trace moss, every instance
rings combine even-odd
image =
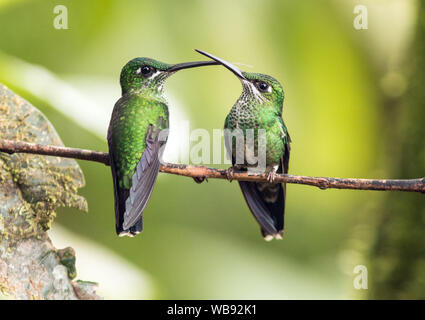
[[[8,296],[9,294],[9,292],[7,284],[7,279],[5,278],[0,277],[0,294],[5,295],[3,296]]]
[[[3,190],[0,202],[7,204],[0,209],[1,225],[1,235],[9,239],[35,236],[49,229],[53,220],[56,216],[55,209],[60,206],[68,206],[87,211],[87,204],[84,198],[78,195],[78,189],[84,185],[84,177],[76,162],[72,159],[26,154],[8,154],[0,153],[0,182]],[[13,140],[33,142],[44,144],[63,145],[53,127],[41,113],[27,102],[0,84],[0,130],[1,138]]]
[[[64,265],[67,268],[68,274],[69,279],[73,279],[77,276],[76,265],[75,266],[76,262],[75,252],[73,248],[69,247],[57,251],[60,261],[60,263]]]
[[[56,216],[55,209],[60,206],[69,206],[87,211],[87,205],[86,200],[77,194],[79,188],[84,185],[84,177],[76,162],[71,159],[24,154],[10,154],[0,153],[0,201],[3,205],[0,209],[0,236],[9,240],[35,236],[49,229],[53,220]],[[0,136],[4,139],[33,142],[45,144],[63,145],[55,130],[46,118],[36,108],[0,84]]]
[[[72,283],[65,280],[76,278],[75,254],[72,248],[56,251],[46,233],[56,216],[56,207],[67,206],[87,211],[87,204],[84,198],[78,195],[78,191],[85,183],[83,174],[75,160],[56,157],[27,154],[8,154],[0,152],[0,293],[7,292],[22,299],[76,299]],[[54,128],[41,112],[24,100],[0,84],[0,138],[21,141],[52,145],[63,145]],[[23,265],[30,272],[21,272]]]

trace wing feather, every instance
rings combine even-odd
[[[137,166],[132,178],[132,185],[129,191],[129,195],[125,203],[125,208],[123,226],[124,229],[128,229],[135,225],[138,221],[142,219],[142,214],[152,193],[155,182],[159,172],[160,163],[159,156],[160,148],[162,144],[159,140],[159,129],[156,129],[151,125],[146,136],[146,147]]]

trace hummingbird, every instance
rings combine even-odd
[[[244,157],[242,163],[237,163],[238,150],[234,146],[236,138],[225,139],[226,149],[232,160],[232,167],[227,170],[227,177],[231,181],[235,170],[246,170],[251,164],[247,162],[248,139],[247,134],[248,130],[254,130],[253,149],[258,152],[259,136],[255,131],[259,132],[259,128],[265,131],[265,167],[268,182],[254,182],[238,181],[244,197],[251,212],[258,223],[262,234],[265,240],[282,239],[284,227],[284,219],[286,188],[285,183],[273,183],[277,173],[288,173],[291,141],[288,131],[282,118],[282,113],[284,97],[284,91],[281,84],[274,78],[268,75],[257,73],[244,72],[232,64],[205,51],[195,50],[221,64],[229,70],[242,82],[243,92],[231,109],[225,120],[224,128],[230,130],[240,129],[244,138],[242,152]]]
[[[169,76],[180,70],[197,67],[218,64],[213,61],[203,61],[174,64],[168,64],[149,58],[139,57],[131,60],[122,68],[120,76],[120,83],[122,95],[115,104],[111,117],[107,135],[110,164],[113,179],[115,208],[115,219],[116,233],[120,236],[134,236],[142,231],[143,227],[142,214],[150,197],[159,171],[161,151],[166,142],[166,136],[162,138],[160,133],[169,128],[169,113],[167,103],[163,93],[164,82]]]

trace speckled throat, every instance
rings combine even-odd
[[[146,96],[148,95],[156,97],[164,98],[163,95],[163,89],[165,81],[172,73],[163,72],[159,72],[159,74],[142,86],[139,91],[141,93],[143,92]]]
[[[243,92],[230,111],[224,128],[234,129],[238,128],[245,129],[253,129],[258,128],[258,122],[259,112],[265,102],[265,100],[257,90],[251,84],[243,82]]]

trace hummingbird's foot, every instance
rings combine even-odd
[[[233,166],[231,167],[230,168],[226,170],[226,176],[230,183],[231,182],[232,182],[234,178],[234,173],[235,169]]]
[[[200,184],[204,182],[204,181],[208,182],[208,178],[204,176],[200,177],[194,177],[193,180],[198,184]]]
[[[274,179],[275,180],[278,168],[278,166],[274,166],[271,171],[267,174],[267,181],[271,183],[274,183]]]

